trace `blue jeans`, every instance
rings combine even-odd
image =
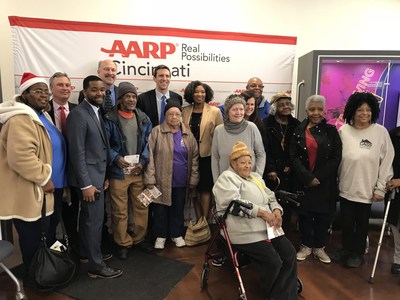
[[[154,235],[161,238],[167,238],[169,234],[171,238],[179,237],[184,235],[184,207],[186,200],[186,187],[173,187],[171,196],[172,200],[172,205],[170,206],[154,203],[153,209],[153,213]]]

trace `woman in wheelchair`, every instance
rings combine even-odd
[[[217,211],[223,213],[227,210],[233,200],[244,203],[241,208],[239,213],[227,213],[226,224],[229,237],[235,248],[244,253],[254,262],[261,276],[262,286],[266,293],[267,299],[297,299],[297,278],[296,251],[290,242],[284,235],[271,239],[267,234],[267,225],[277,228],[282,226],[282,208],[278,203],[273,192],[268,189],[259,175],[252,171],[252,154],[243,142],[238,141],[234,144],[230,157],[230,168],[222,173],[218,178],[213,188]]]

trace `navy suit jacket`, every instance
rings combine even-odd
[[[153,128],[158,125],[159,125],[159,117],[157,107],[157,102],[155,89],[143,93],[138,96],[137,107],[143,111],[150,119],[152,123]],[[169,92],[170,98],[173,99],[178,100],[181,106],[182,106],[182,96],[174,92],[170,91]]]
[[[81,188],[86,187],[91,185],[96,187],[97,189],[102,190],[106,175],[107,160],[108,152],[108,141],[103,123],[101,124],[91,106],[87,101],[83,101],[77,107],[70,112],[67,118],[67,135],[69,160],[68,177],[70,185]]]

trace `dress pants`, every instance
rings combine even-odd
[[[68,235],[69,243],[74,253],[78,253],[79,251],[78,221],[79,212],[80,204],[80,199],[79,195],[82,193],[80,189],[76,187],[69,187],[70,199],[70,203],[64,202],[61,204],[63,205],[62,210],[62,217],[65,227],[66,231]]]
[[[254,262],[261,276],[261,286],[266,291],[267,299],[298,300],[297,287],[297,271],[296,252],[290,241],[285,236],[281,236],[269,241],[261,241],[249,244],[234,244],[235,248],[249,256],[252,262]]]
[[[87,257],[89,261],[88,270],[93,271],[102,269],[105,265],[102,256],[101,246],[102,234],[102,229],[104,217],[104,192],[99,193],[99,199],[93,202],[83,201],[82,191],[79,195],[81,207],[79,215],[79,244],[81,257]]]
[[[109,191],[111,200],[111,213],[113,238],[116,243],[121,246],[132,246],[132,244],[140,242],[146,237],[148,222],[148,208],[143,205],[138,199],[137,196],[144,190],[144,185],[142,175],[126,174],[124,179],[110,179]],[[134,236],[132,237],[128,232],[128,224],[129,208],[131,208],[131,214],[133,221],[133,228]]]

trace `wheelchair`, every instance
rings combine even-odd
[[[202,272],[200,286],[203,290],[207,285],[210,272],[209,260],[212,260],[214,266],[222,266],[226,257],[231,259],[239,285],[239,300],[247,300],[246,292],[245,289],[240,272],[240,269],[244,267],[250,263],[250,259],[243,253],[235,249],[230,240],[225,221],[228,214],[238,215],[245,209],[251,209],[252,205],[239,200],[232,200],[224,214],[222,214],[216,210],[216,206],[212,206],[211,214],[218,229],[212,236],[205,253],[205,259]],[[297,199],[298,195],[284,191],[276,191],[275,194],[278,201],[285,201],[294,202],[298,207],[299,203],[294,199]],[[303,284],[299,277],[297,279],[297,293],[300,295],[303,289]],[[214,262],[220,262],[220,264],[214,264]]]

